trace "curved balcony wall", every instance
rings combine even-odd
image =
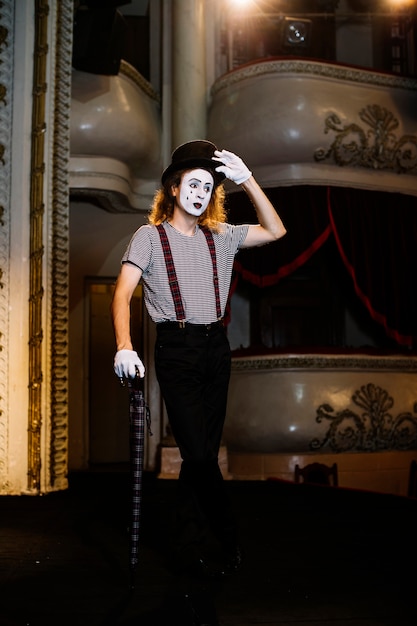
[[[294,185],[328,185],[417,195],[417,81],[355,68],[313,61],[275,59],[246,65],[223,76],[213,85],[207,134],[217,145],[231,149],[247,160],[261,184],[269,188]],[[295,465],[303,466],[313,461],[338,465],[339,485],[405,495],[407,491],[411,460],[417,460],[416,359],[330,356],[281,356],[234,358],[224,435],[229,457],[229,471],[236,478],[264,479],[272,477],[293,481]]]
[[[272,477],[293,480],[295,465],[304,466],[314,461],[338,465],[340,486],[407,495],[410,462],[417,459],[417,415],[416,386],[417,362],[415,358],[313,355],[307,356],[288,355],[234,358],[233,363],[224,433],[224,440],[229,452],[229,471],[237,478],[263,479]]]
[[[70,145],[71,149],[70,170],[70,188],[73,196],[91,196],[109,211],[125,211],[147,210],[159,179],[161,168],[161,126],[158,98],[149,85],[133,67],[122,61],[120,73],[116,76],[105,76],[73,70],[72,85],[71,122]]]
[[[260,183],[265,187],[306,184],[344,186],[417,195],[417,80],[404,78],[361,69],[309,60],[274,59],[249,64],[232,71],[218,79],[212,87],[212,97],[208,119],[208,137],[218,145],[229,149],[248,159]]]

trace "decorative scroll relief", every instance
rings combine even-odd
[[[397,173],[408,173],[417,174],[417,136],[406,134],[398,138],[394,132],[399,126],[399,122],[392,112],[381,106],[374,104],[366,107],[359,112],[359,117],[369,128],[364,128],[354,123],[343,125],[337,114],[333,113],[326,118],[324,134],[335,131],[336,136],[328,149],[320,148],[315,152],[314,157],[316,161],[322,161],[332,157],[338,166],[354,166],[368,168],[375,170],[391,170]]]
[[[10,205],[10,161],[12,114],[10,94],[12,90],[13,72],[13,47],[10,43],[9,34],[13,32],[14,4],[13,0],[5,0],[0,2],[0,492],[7,488],[7,460],[8,438],[7,415],[8,397],[8,351],[7,338],[9,334],[8,322],[9,318],[9,303],[8,299],[9,289]]]
[[[314,438],[309,445],[312,450],[320,450],[327,446],[334,452],[372,452],[388,450],[412,450],[417,449],[417,401],[414,405],[413,412],[404,412],[394,416],[390,412],[394,405],[394,401],[387,391],[369,382],[354,393],[351,400],[364,412],[360,413],[347,408],[334,414],[333,408],[326,403],[318,407],[316,419],[318,423],[329,419],[330,426],[322,439]]]

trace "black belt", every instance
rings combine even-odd
[[[199,332],[207,332],[224,326],[223,320],[216,320],[218,321],[207,324],[195,324],[184,321],[170,321],[157,323],[157,329],[177,329],[194,331]]]

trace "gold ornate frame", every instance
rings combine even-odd
[[[42,343],[44,339],[43,303],[45,278],[43,274],[44,262],[44,243],[45,189],[45,132],[49,121],[53,125],[52,144],[52,205],[45,208],[52,213],[50,238],[51,244],[50,265],[46,279],[49,283],[51,297],[47,307],[47,313],[50,318],[50,390],[50,421],[49,488],[66,488],[67,454],[68,400],[67,371],[68,367],[68,256],[69,244],[68,233],[69,199],[68,188],[70,87],[71,83],[71,52],[73,9],[71,1],[58,2],[56,17],[56,43],[54,65],[54,93],[51,99],[54,105],[54,117],[46,120],[48,33],[49,6],[47,0],[35,0],[34,76],[33,89],[30,200],[30,269],[29,292],[29,404],[28,427],[28,490],[39,492],[41,488],[41,470],[42,390],[43,378]]]

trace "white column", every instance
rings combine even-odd
[[[173,0],[172,5],[173,10],[172,19],[172,149],[184,142],[195,139],[205,138],[206,132],[206,115],[207,105],[206,82],[205,33],[204,0]]]
[[[24,0],[3,0],[0,18],[5,37],[0,48],[1,65],[0,82],[2,90],[0,118],[0,144],[3,162],[0,179],[0,213],[2,224],[0,234],[0,494],[42,493],[67,488],[67,375],[68,195],[67,177],[69,148],[69,122],[71,55],[73,12],[72,0],[48,4],[47,0],[28,2]]]
[[[1,233],[2,260],[1,264],[2,286],[0,297],[2,301],[0,320],[1,353],[0,442],[0,494],[19,494],[27,488],[28,428],[28,397],[29,287],[29,249],[30,231],[29,224],[31,151],[30,146],[32,111],[34,24],[34,4],[17,0],[13,8],[13,1],[9,0],[2,11],[2,26],[7,29],[8,35],[2,50],[2,73],[6,66],[10,74],[3,73],[1,83],[7,94],[6,106],[10,108],[10,120],[4,131],[1,141],[3,146],[6,176],[2,182],[3,227]],[[8,63],[3,63],[3,56],[7,57]],[[2,115],[6,113],[5,106]]]

